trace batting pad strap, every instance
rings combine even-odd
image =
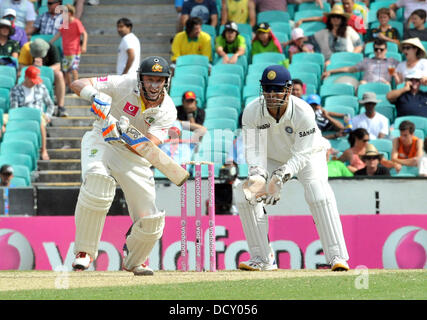
[[[82,203],[86,207],[91,210],[98,211],[104,211],[105,209],[109,209],[114,198],[116,185],[115,180],[111,177],[99,174],[88,174],[80,190],[79,199]]]
[[[86,85],[80,92],[80,97],[90,102],[94,102],[93,101],[94,96],[98,93],[98,89],[97,91],[92,85]]]

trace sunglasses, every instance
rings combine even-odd
[[[384,48],[380,48],[376,47],[375,46],[374,51],[378,51],[382,52],[386,49]]]
[[[49,2],[47,3],[48,7],[49,5],[53,5],[57,3],[59,3],[59,1],[55,1],[53,2]]]
[[[370,141],[370,139],[364,139],[361,141],[365,142],[365,143]]]
[[[411,46],[402,46],[402,52],[404,50],[408,50],[416,48],[417,47]]]
[[[263,91],[269,93],[274,92],[278,92],[282,93],[284,91],[285,87],[286,86],[273,85],[269,85],[267,86],[263,86]]]
[[[363,160],[374,160],[379,159],[379,156],[363,156],[363,158],[362,156]]]
[[[186,99],[183,101],[190,103],[192,103],[197,100],[194,99]]]

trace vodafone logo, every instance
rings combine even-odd
[[[106,82],[108,80],[108,76],[103,76],[105,77],[97,77],[97,82]]]
[[[10,229],[0,229],[0,270],[30,270],[34,269],[34,255],[33,250],[30,244],[26,238],[20,233],[14,230]]]
[[[427,269],[427,230],[414,226],[405,226],[393,231],[388,237],[384,244],[382,257],[383,261],[383,267],[387,269]]]
[[[139,109],[140,108],[136,106],[131,104],[128,101],[123,109],[124,112],[132,116],[136,116],[137,113]]]

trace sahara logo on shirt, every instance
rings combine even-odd
[[[300,138],[303,137],[307,136],[314,133],[317,130],[314,128],[311,129],[306,131],[300,132],[299,131],[299,136]]]
[[[140,108],[127,102],[124,108],[123,109],[124,112],[130,115],[135,117],[139,109]]]
[[[259,126],[257,126],[257,129],[265,129],[270,128],[270,123],[265,123],[267,124],[263,124]]]

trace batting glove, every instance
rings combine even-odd
[[[274,171],[273,171],[271,179],[267,187],[267,194],[263,202],[267,205],[275,205],[280,199],[281,190],[285,182],[287,182],[290,178],[290,174],[286,172],[286,167],[279,167],[279,168]]]
[[[99,92],[94,96],[92,101],[91,112],[93,112],[98,118],[103,120],[107,119],[111,109],[111,104],[112,98],[106,94],[105,93]]]
[[[105,141],[111,144],[116,144],[118,143],[123,144],[123,140],[122,142],[121,137],[122,132],[120,128],[119,122],[114,117],[110,116],[111,117],[108,117],[104,124],[104,126],[102,129],[102,133],[104,140]]]

